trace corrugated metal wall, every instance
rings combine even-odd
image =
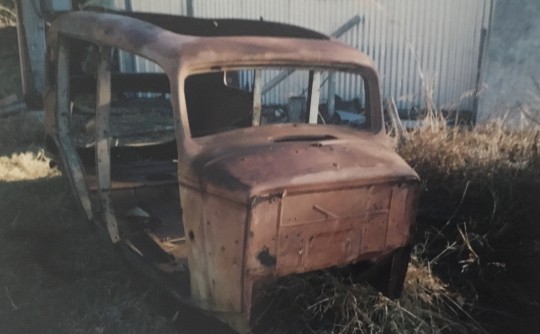
[[[208,18],[243,18],[290,23],[330,34],[355,15],[362,16],[362,22],[344,34],[340,39],[366,53],[374,59],[379,68],[384,97],[394,97],[400,109],[423,106],[426,91],[432,90],[433,102],[440,108],[451,108],[472,109],[473,100],[472,96],[475,89],[482,28],[487,28],[489,8],[492,0],[286,0],[191,0],[193,16]],[[164,0],[158,1],[130,0],[133,11],[147,11],[167,13],[187,14],[189,0]],[[344,85],[340,85],[337,94],[349,95]],[[137,70],[149,70],[146,65],[138,61]]]

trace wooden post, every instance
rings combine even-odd
[[[66,173],[73,187],[76,191],[76,195],[79,199],[83,209],[89,221],[93,219],[92,207],[87,185],[85,181],[84,169],[70,135],[70,126],[69,122],[70,108],[70,91],[69,68],[70,58],[69,45],[65,38],[60,38],[59,45],[57,63],[57,83],[56,110],[56,117],[58,133],[61,156]]]
[[[18,40],[20,53],[21,73],[23,93],[30,108],[37,108],[42,106],[42,95],[44,87],[44,75],[45,53],[46,48],[45,39],[45,21],[41,12],[39,0],[16,0],[17,18],[17,24]]]
[[[319,71],[310,71],[309,86],[309,96],[308,119],[308,124],[317,124],[318,116],[318,111],[320,94],[320,90],[321,72]]]
[[[327,83],[328,87],[327,112],[328,121],[329,120],[331,120],[335,112],[335,73],[329,71]]]
[[[262,70],[255,70],[254,80],[253,97],[253,111],[252,126],[260,126],[262,107],[262,96],[261,92],[262,88]]]
[[[117,223],[110,194],[111,188],[111,166],[110,145],[111,141],[110,120],[111,86],[111,49],[107,47],[102,47],[100,51],[100,62],[98,66],[97,77],[97,92],[95,137],[96,139],[96,171],[98,183],[98,191],[102,212],[102,217],[107,227],[111,239],[113,243],[120,241],[120,237]]]

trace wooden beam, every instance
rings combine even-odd
[[[39,0],[17,0],[16,4],[17,12],[17,26],[21,67],[21,74],[23,85],[23,93],[27,101],[30,101],[30,107],[38,107],[41,103],[42,95],[44,87],[44,76],[45,52],[46,48],[45,39],[45,21],[40,10],[40,5]],[[33,105],[34,103],[39,105]]]
[[[70,91],[69,68],[70,56],[68,43],[63,37],[59,41],[59,45],[57,63],[57,85],[56,108],[56,122],[58,134],[58,143],[61,148],[61,158],[68,178],[80,201],[82,207],[89,221],[93,220],[93,215],[91,202],[82,165],[70,135],[70,122],[69,118],[70,114]]]
[[[310,85],[309,92],[309,98],[308,121],[309,124],[317,124],[319,110],[318,109],[319,105],[320,93],[321,71],[311,71],[310,74],[309,87]]]
[[[111,186],[111,165],[110,146],[111,140],[110,121],[111,87],[111,49],[107,47],[102,47],[100,51],[100,60],[97,72],[97,92],[95,132],[96,148],[96,172],[98,184],[98,192],[103,218],[111,239],[113,243],[120,241],[120,237],[117,223],[110,194]]]
[[[327,83],[328,87],[327,112],[327,116],[329,120],[331,119],[335,112],[335,73],[329,71]]]
[[[262,70],[255,70],[254,80],[253,97],[253,111],[252,126],[260,126],[262,107],[262,92],[261,94],[262,86]]]

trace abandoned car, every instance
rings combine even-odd
[[[373,62],[360,51],[311,30],[276,23],[238,20],[210,20],[142,13],[75,11],[58,16],[49,27],[45,96],[47,149],[55,155],[88,220],[101,227],[120,248],[180,300],[210,314],[240,332],[249,332],[252,308],[264,288],[281,277],[326,269],[346,271],[361,278],[365,269],[374,273],[368,280],[382,292],[393,297],[400,296],[410,254],[410,236],[415,217],[419,177],[395,152],[385,133],[378,78]]]

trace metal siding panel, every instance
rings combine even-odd
[[[451,42],[450,49],[451,51],[449,61],[449,68],[450,72],[449,83],[449,95],[447,101],[444,101],[445,104],[443,106],[451,107],[455,100],[456,93],[457,91],[456,86],[457,74],[458,70],[457,65],[458,65],[457,61],[458,53],[459,41],[457,35],[458,35],[459,27],[457,24],[453,24],[451,30],[450,34]],[[459,0],[456,0],[455,4],[452,8],[452,15],[456,15],[456,11],[459,12]]]
[[[438,42],[437,44],[436,63],[436,68],[439,69],[437,75],[436,81],[437,85],[436,94],[437,101],[441,101],[442,91],[440,88],[443,86],[443,59],[444,35],[444,27],[445,29],[444,21],[441,21],[438,26],[437,38]],[[445,8],[442,4],[438,6],[437,17],[443,17]]]
[[[463,56],[463,50],[464,52],[463,44],[465,44],[467,36],[461,36],[462,33],[466,32],[466,25],[456,25],[456,56],[453,60],[457,63],[454,68],[456,69],[455,76],[455,84],[453,100],[453,107],[459,107],[460,100],[462,95],[464,91],[464,85],[462,81],[461,82],[462,77],[463,67],[466,65],[462,62],[465,60]],[[463,1],[461,0],[456,3],[462,20],[466,22],[467,20],[467,11],[463,11],[464,7]]]
[[[462,96],[474,88],[480,38],[480,28],[485,25],[486,11],[492,0],[413,0],[396,2],[392,0],[343,0],[339,1],[323,0],[278,0],[274,1],[258,0],[193,0],[194,16],[208,18],[237,18],[260,19],[299,25],[329,34],[354,15],[359,15],[365,19],[361,24],[343,35],[341,40],[370,55],[378,65],[384,96],[394,97],[400,109],[409,109],[414,106],[423,106],[424,87],[430,79],[435,87],[436,92],[433,97],[440,108],[459,104],[470,110],[472,98]],[[142,10],[180,14],[186,14],[186,1],[165,0],[152,2],[139,0],[132,0],[133,10]],[[294,85],[299,85],[298,80],[292,77],[266,96],[265,99],[280,102],[286,101]],[[343,77],[337,80],[337,94],[347,98],[353,98],[359,84]],[[138,59],[137,66],[141,70],[156,70],[151,66]],[[262,80],[267,81],[272,77],[267,73]]]
[[[469,65],[471,64],[472,56],[472,49],[465,46],[472,45],[472,40],[473,36],[471,30],[474,25],[474,21],[470,14],[474,14],[473,10],[465,10],[464,12],[463,19],[467,22],[472,21],[473,24],[469,25],[460,25],[461,29],[459,34],[462,38],[462,42],[460,45],[460,51],[458,59],[460,59],[461,66],[459,67],[458,80],[459,84],[458,88],[459,98],[457,109],[466,104],[466,97],[467,91],[471,88],[468,87],[469,81],[467,77],[467,72],[471,72]],[[474,2],[470,5],[475,5]]]
[[[410,78],[411,82],[411,90],[410,90],[413,95],[411,105],[418,106],[421,104],[422,93],[421,92],[421,87],[418,83],[422,81],[423,72],[421,60],[421,54],[419,50],[418,46],[420,42],[418,37],[419,35],[419,24],[413,24],[412,39],[411,52],[413,52],[413,61],[411,64],[411,70],[412,70]],[[414,19],[417,23],[421,18],[421,14],[416,7],[414,10]]]
[[[392,35],[393,33],[393,54],[392,65],[393,69],[392,78],[392,96],[396,101],[401,94],[400,90],[400,71],[402,67],[400,64],[403,58],[402,55],[402,38],[400,26],[400,22],[396,21],[395,18],[403,12],[404,2],[398,2],[394,11],[392,24],[393,28]]]
[[[401,74],[402,76],[403,86],[400,100],[398,106],[399,108],[404,109],[408,106],[410,106],[413,100],[413,93],[411,89],[412,85],[411,81],[412,79],[410,73],[412,72],[412,68],[414,68],[414,50],[412,46],[411,33],[411,26],[406,24],[402,23],[403,29],[402,37],[404,42],[404,56],[401,62],[402,70]],[[412,6],[407,6],[406,5],[407,9],[404,13],[405,17],[411,17],[415,11]]]

